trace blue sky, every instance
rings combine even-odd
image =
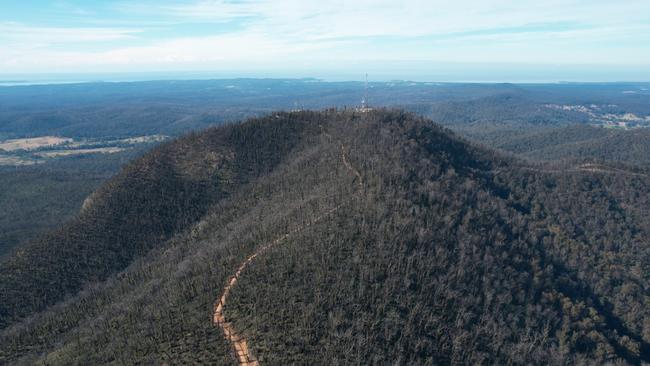
[[[455,0],[352,1],[266,0],[107,1],[40,0],[24,1],[0,0],[0,74],[37,73],[177,71],[209,71],[248,75],[318,76],[327,73],[353,74],[368,71],[384,76],[433,75],[456,72],[499,79],[511,69],[523,74],[558,71],[557,78],[570,79],[571,71],[587,73],[586,79],[650,79],[650,0]]]

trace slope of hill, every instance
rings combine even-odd
[[[647,164],[649,159],[650,133],[648,128],[633,128],[629,126],[647,126],[645,119],[648,113],[647,105],[641,102],[647,96],[616,96],[617,89],[604,86],[590,89],[573,86],[531,88],[521,85],[520,89],[475,99],[462,101],[453,101],[403,106],[409,110],[424,115],[466,137],[491,147],[505,150],[535,160],[585,159],[590,160],[605,160],[630,164]],[[610,100],[602,99],[609,92]],[[639,117],[629,111],[640,113]],[[617,128],[598,128],[603,126]]]
[[[92,195],[86,209],[76,218],[63,227],[44,236],[5,260],[0,269],[0,290],[4,297],[0,307],[0,326],[7,324],[14,318],[42,308],[64,298],[65,294],[77,292],[85,283],[104,279],[111,274],[124,268],[135,258],[186,228],[201,217],[212,204],[252,177],[273,167],[292,146],[291,134],[301,132],[287,122],[274,124],[254,148],[249,149],[248,142],[262,132],[254,123],[239,127],[191,135],[155,149],[144,157],[127,166],[122,172]],[[283,125],[291,128],[284,130]]]
[[[588,159],[606,160],[631,164],[650,164],[650,129],[645,128],[630,130],[615,130],[596,127],[576,125],[530,134],[498,145],[499,148],[537,160]]]
[[[645,170],[631,173],[616,165],[580,170],[531,166],[472,145],[429,121],[400,112],[378,111],[367,113],[329,111],[285,113],[192,135],[162,146],[131,165],[94,195],[93,203],[75,220],[0,264],[1,303],[0,362],[10,364],[238,363],[214,313],[225,287],[229,292],[221,316],[237,333],[259,364],[577,364],[650,362],[650,242],[650,178]]]
[[[139,149],[107,155],[90,154],[70,157],[49,161],[45,164],[17,167],[0,166],[0,237],[0,257],[19,245],[35,238],[39,235],[60,226],[74,217],[81,207],[84,199],[103,183],[118,172],[120,167],[144,153]]]

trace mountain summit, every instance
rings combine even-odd
[[[0,362],[7,364],[264,364],[591,364],[595,363],[636,364],[650,361],[650,242],[650,180],[646,172],[615,169],[606,166],[548,167],[533,165],[469,143],[430,121],[398,110],[283,112],[190,135],[162,145],[132,163],[90,197],[76,219],[24,247],[0,263]]]

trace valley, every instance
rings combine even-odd
[[[50,136],[5,140],[0,142],[0,165],[11,166],[43,164],[49,159],[69,156],[93,154],[111,154],[125,151],[129,149],[138,149],[162,142],[170,137],[155,134],[150,136],[139,136],[120,139],[84,138],[74,138]]]

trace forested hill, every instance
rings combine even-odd
[[[512,138],[508,141],[497,145],[502,149],[536,160],[587,159],[597,159],[601,161],[613,161],[624,163],[650,166],[650,129],[616,130],[596,127],[575,125],[551,130],[534,133],[518,138]]]
[[[212,324],[216,302],[228,287],[223,315],[260,364],[639,364],[650,361],[650,179],[647,171],[603,164],[546,167],[531,165],[473,145],[425,119],[397,111],[382,110],[367,112],[333,111],[280,113],[187,136],[163,145],[134,162],[95,193],[77,218],[0,263],[0,362],[7,364],[236,364],[231,344],[222,334],[223,323]]]

